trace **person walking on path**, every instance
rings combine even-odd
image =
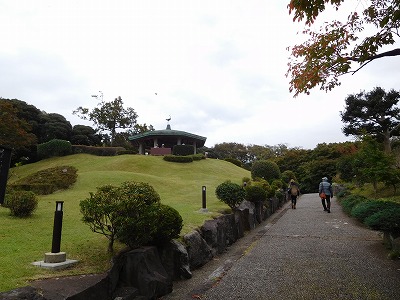
[[[299,197],[300,193],[300,192],[299,188],[297,184],[294,180],[295,179],[291,179],[288,190],[288,192],[290,196],[292,205],[292,209],[296,209],[297,198]]]
[[[332,185],[328,182],[328,178],[327,177],[323,177],[322,180],[319,185],[319,195],[321,199],[322,205],[324,209],[325,212],[326,210],[329,214],[330,213],[331,201],[330,201],[333,196],[333,194]]]

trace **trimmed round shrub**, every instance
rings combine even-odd
[[[350,215],[353,208],[353,207],[362,202],[364,202],[368,200],[369,199],[361,195],[350,195],[346,197],[341,201],[341,203],[342,207],[345,212]]]
[[[280,179],[281,175],[281,173],[279,167],[275,162],[267,160],[260,160],[254,162],[251,168],[251,175],[253,179],[255,179],[260,178],[269,181],[267,182],[271,182],[275,179]]]
[[[224,182],[217,186],[215,193],[218,199],[226,204],[233,210],[240,205],[240,204],[244,199],[246,194],[244,189],[238,184],[230,182],[229,180]]]
[[[354,206],[351,211],[351,215],[357,219],[362,222],[368,217],[382,210],[386,209],[390,209],[398,207],[400,207],[400,204],[391,201],[373,200],[369,200],[360,203]]]
[[[172,150],[172,154],[178,156],[186,156],[193,155],[194,153],[194,146],[192,145],[175,145]]]
[[[283,188],[284,184],[284,182],[283,181],[279,179],[275,179],[271,184],[271,188],[278,189],[279,189]]]
[[[183,220],[181,216],[177,210],[167,205],[161,204],[158,206],[156,226],[157,227],[155,232],[152,236],[151,244],[157,245],[161,245],[175,238],[178,238],[180,233],[183,226]]]
[[[126,194],[126,197],[132,197],[137,196],[141,198],[145,204],[149,205],[155,203],[159,203],[161,199],[159,195],[156,191],[150,184],[144,182],[126,181],[128,182],[123,182],[119,188],[120,191],[124,194]]]
[[[186,156],[170,155],[165,155],[164,157],[163,155],[163,160],[170,162],[187,163],[193,162],[193,156],[191,155]]]
[[[15,191],[7,195],[6,204],[10,211],[11,215],[18,217],[27,217],[31,215],[36,209],[38,204],[38,200],[34,192],[28,191]]]
[[[372,229],[392,233],[397,235],[400,234],[400,206],[395,208],[388,208],[380,211],[368,217],[363,222]]]
[[[245,199],[251,202],[264,202],[267,198],[267,193],[263,186],[260,184],[256,182],[255,182],[251,185],[246,186],[245,190],[246,194]]]
[[[131,248],[136,248],[145,245],[151,241],[153,235],[158,231],[158,216],[160,200],[160,196],[151,185],[143,182],[131,182],[123,182],[117,191],[120,196],[120,200],[115,214],[116,234],[117,239]]]

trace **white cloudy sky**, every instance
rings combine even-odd
[[[347,95],[378,86],[399,90],[399,58],[389,58],[370,64],[355,75],[347,75],[342,78],[343,85],[329,93],[314,90],[310,96],[300,96],[294,99],[288,90],[290,80],[285,77],[289,53],[285,48],[302,39],[296,34],[303,26],[293,23],[286,7],[289,0],[119,0],[112,1],[91,0],[0,0],[0,97],[21,99],[48,113],[60,113],[73,124],[88,124],[71,114],[79,106],[94,108],[98,101],[90,96],[102,92],[107,102],[121,95],[126,107],[133,107],[139,115],[138,122],[151,124],[157,129],[164,129],[167,124],[166,118],[171,115],[171,128],[207,137],[206,146],[211,147],[216,143],[229,142],[264,145],[286,144],[290,147],[314,148],[318,143],[351,140],[341,133],[342,124],[339,112],[344,109],[344,100]],[[363,1],[349,1],[350,8],[359,8]]]

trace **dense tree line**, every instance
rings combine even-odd
[[[286,144],[273,145],[246,145],[234,142],[217,144],[210,148],[205,147],[199,151],[207,152],[207,157],[227,160],[250,171],[256,161],[271,161],[277,164],[281,173],[292,171],[300,183],[303,192],[316,192],[320,179],[325,176],[334,181],[351,181],[359,184],[372,183],[375,189],[380,181],[395,188],[400,181],[399,166],[399,158],[394,154],[399,152],[400,122],[400,111],[398,104],[400,93],[393,90],[387,92],[378,87],[369,92],[362,92],[348,96],[345,100],[346,106],[344,111],[340,113],[344,124],[343,133],[357,138],[356,142],[318,144],[314,149],[290,148]],[[37,161],[37,145],[54,140],[64,140],[76,145],[101,146],[117,146],[132,149],[127,136],[155,129],[150,125],[136,123],[137,113],[131,108],[125,109],[120,97],[111,102],[100,102],[98,106],[92,110],[81,108],[77,109],[85,118],[89,118],[97,127],[78,125],[72,126],[61,114],[44,112],[35,107],[17,99],[0,99],[0,144],[13,148],[12,165]],[[118,128],[124,130],[117,133]]]
[[[93,114],[91,114],[89,120],[93,121],[95,128],[85,125],[78,124],[74,126],[62,115],[55,113],[48,113],[36,107],[18,99],[10,99],[0,98],[0,145],[8,146],[13,149],[12,158],[12,166],[18,163],[30,163],[38,160],[36,148],[38,144],[42,144],[55,139],[68,141],[76,145],[99,146],[121,146],[128,149],[132,147],[126,138],[130,135],[140,133],[152,129],[152,125],[140,124],[136,123],[137,115],[132,108],[124,109],[121,97],[117,97],[114,101],[108,102],[101,102],[97,108],[93,109]],[[82,111],[90,113],[89,109]],[[120,128],[126,130],[116,131]]]

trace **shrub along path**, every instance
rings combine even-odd
[[[381,234],[366,228],[358,222],[345,215],[334,197],[330,214],[324,212],[317,194],[302,195],[295,210],[290,209],[288,203],[278,216],[267,221],[234,246],[226,253],[210,264],[194,272],[194,277],[188,281],[174,283],[174,292],[162,298],[163,300],[184,299],[255,299],[400,299],[400,261],[392,261],[387,258],[388,251],[383,247]],[[242,247],[247,237],[247,248],[240,251],[243,255],[233,256],[236,247]]]

